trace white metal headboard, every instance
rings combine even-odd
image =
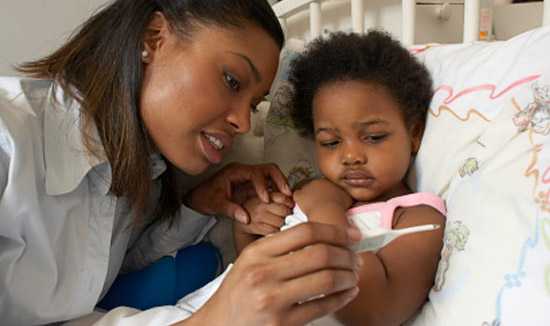
[[[321,2],[324,0],[283,0],[273,5],[273,8],[280,21],[282,26],[286,28],[286,19],[309,6],[310,34],[312,39],[317,37],[321,34],[322,28],[322,19]],[[463,42],[471,42],[479,39],[480,0],[464,0],[464,13]],[[416,8],[416,0],[402,0],[402,43],[406,45],[414,44]],[[351,6],[352,27],[354,32],[360,33],[364,33],[364,9],[363,0],[350,0]],[[550,25],[550,0],[544,0],[544,4],[543,25]]]

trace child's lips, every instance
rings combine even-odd
[[[347,185],[354,187],[370,187],[374,183],[375,179],[371,174],[365,171],[361,170],[354,170],[350,171],[346,171],[341,178],[343,182]]]
[[[344,179],[343,182],[347,185],[353,187],[370,188],[374,183],[375,179],[373,178],[366,178],[364,179]]]

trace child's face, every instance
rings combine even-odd
[[[384,200],[403,193],[404,187],[403,179],[408,169],[412,155],[419,147],[421,128],[407,128],[399,106],[385,88],[374,84],[358,81],[344,81],[331,83],[321,87],[313,98],[313,118],[317,160],[320,170],[325,177],[345,189],[355,200],[362,201]]]

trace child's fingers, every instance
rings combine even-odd
[[[292,213],[292,210],[288,206],[280,204],[273,203],[268,205],[267,204],[266,211],[270,213],[277,216],[280,219],[284,219],[284,218]]]
[[[280,227],[276,227],[268,224],[262,223],[258,223],[251,227],[254,234],[261,235],[265,236],[266,235],[278,232]]]
[[[282,226],[284,222],[284,217],[287,215],[282,215],[274,213],[267,211],[262,214],[261,217],[256,218],[255,221],[257,223],[262,223],[277,228],[277,230]],[[283,208],[286,206],[280,206]]]
[[[294,202],[292,198],[292,197],[287,196],[279,192],[274,192],[270,194],[272,202],[275,203],[287,206],[287,207],[292,209],[294,206]]]

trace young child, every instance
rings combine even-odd
[[[337,33],[327,38],[313,41],[305,52],[293,62],[290,77],[294,90],[292,102],[294,123],[307,134],[314,137],[317,163],[323,178],[311,181],[295,191],[293,213],[286,218],[284,228],[307,221],[337,224],[362,223],[377,232],[429,224],[441,226],[436,230],[403,236],[376,250],[362,252],[361,257],[363,261],[358,273],[359,293],[355,300],[337,313],[336,318],[347,325],[400,325],[410,318],[425,301],[433,283],[442,244],[445,208],[442,199],[427,193],[413,193],[405,183],[405,177],[420,144],[427,112],[432,95],[431,79],[425,67],[397,42],[384,32],[372,31],[365,35]],[[282,216],[288,215],[293,202],[280,193],[272,193],[272,203],[266,205],[254,199],[245,204],[253,222],[248,225],[235,224],[235,237],[239,251],[261,234],[265,234],[282,223]],[[307,248],[320,259],[332,253]],[[360,216],[350,223],[350,216]]]
[[[314,138],[317,163],[323,178],[312,181],[294,192],[293,198],[296,204],[292,215],[284,220],[287,225],[307,221],[338,224],[350,224],[349,215],[360,215],[359,220],[375,229],[400,229],[427,224],[442,226],[436,230],[402,236],[378,250],[362,253],[363,264],[358,274],[360,292],[356,299],[336,314],[337,318],[348,325],[400,325],[413,315],[426,299],[433,282],[442,245],[445,208],[442,199],[427,193],[412,193],[404,180],[413,158],[419,147],[432,94],[431,78],[424,66],[396,41],[384,32],[372,31],[365,35],[337,33],[326,39],[319,39],[311,43],[306,52],[293,62],[289,79],[294,88],[292,101],[294,123],[306,134]],[[281,194],[274,194],[272,203],[267,205],[255,201],[247,206],[256,225],[263,220],[273,220],[278,211],[283,211],[288,205]],[[246,232],[255,226],[249,225],[235,228],[238,248],[246,246]]]

